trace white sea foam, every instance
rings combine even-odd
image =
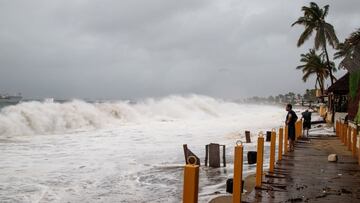
[[[0,115],[0,150],[2,158],[0,160],[0,202],[181,202],[182,184],[182,167],[184,163],[182,144],[188,144],[190,149],[200,157],[203,164],[204,156],[204,146],[211,142],[227,145],[226,155],[228,164],[226,170],[202,168],[200,175],[200,202],[207,202],[215,192],[225,193],[226,178],[231,177],[233,148],[237,139],[244,140],[244,136],[238,133],[247,130],[251,130],[254,142],[258,131],[280,126],[286,113],[283,108],[275,106],[240,104],[197,95],[173,96],[157,99],[148,99],[132,104],[125,101],[98,103],[89,103],[77,100],[65,103],[41,102],[26,102],[2,109]],[[256,168],[245,163],[244,168],[244,176]],[[245,150],[255,150],[255,142],[245,145]]]
[[[251,120],[258,113],[251,104],[246,106],[231,102],[227,102],[209,97],[196,95],[188,96],[171,96],[159,99],[148,99],[132,104],[125,101],[98,103],[89,103],[79,100],[64,103],[42,102],[33,101],[31,102],[24,102],[17,105],[3,108],[0,113],[0,137],[9,137],[21,135],[28,135],[60,133],[65,133],[81,129],[98,129],[134,123],[144,123],[158,121],[191,120],[206,120],[220,118],[232,118],[241,117],[247,120]]]

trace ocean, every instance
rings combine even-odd
[[[253,143],[244,144],[244,176],[255,171],[255,165],[246,164],[246,151],[256,150],[256,140],[258,132],[280,127],[283,123],[286,113],[283,107],[272,105],[241,104],[201,95],[173,96],[161,98],[151,98],[133,102],[126,101],[96,102],[91,103],[79,100],[68,101],[63,103],[30,101],[2,108],[0,112],[0,202],[181,202],[182,190],[184,158],[182,145],[186,144],[201,160],[199,191],[199,202],[206,202],[217,194],[225,194],[225,179],[232,177],[233,165],[233,150],[237,140],[245,141],[244,130],[251,130]],[[215,168],[204,168],[205,145],[211,143],[226,144],[226,153],[227,167]],[[267,155],[269,144],[265,144]]]

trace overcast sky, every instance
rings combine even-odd
[[[312,47],[313,38],[301,48],[296,47],[297,40],[303,30],[301,26],[289,26],[302,14],[301,7],[310,1],[268,0],[123,0],[51,0],[36,1],[0,0],[0,93],[15,93],[20,92],[27,98],[53,97],[58,98],[95,98],[122,99],[166,96],[170,94],[180,94],[195,93],[224,98],[239,98],[257,95],[266,96],[292,91],[301,92],[314,86],[313,79],[306,84],[301,81],[302,73],[294,68],[299,64],[299,56]],[[360,0],[344,0],[342,1],[316,1],[321,7],[330,2],[330,12],[327,20],[335,27],[339,40],[343,41],[351,32],[360,27]]]

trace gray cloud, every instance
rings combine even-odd
[[[256,95],[268,95],[291,91],[300,92],[307,88],[314,87],[312,82],[304,84],[301,80],[301,72],[294,69],[299,64],[299,56],[312,46],[310,41],[300,48],[296,48],[296,42],[303,28],[299,26],[289,27],[301,14],[300,8],[308,2],[288,1],[283,0],[273,1],[204,0],[194,1],[187,0],[117,1],[19,1],[13,0],[0,2],[0,92],[22,92],[26,97],[93,98],[139,98],[151,96],[162,96],[170,94],[196,93],[228,98],[235,98]],[[356,11],[360,6],[359,0],[329,2],[318,1],[319,5],[330,4],[329,20],[334,26],[341,41],[360,25],[360,13]],[[340,71],[339,76],[344,73]]]

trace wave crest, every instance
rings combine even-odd
[[[80,129],[99,129],[111,126],[117,126],[128,123],[136,123],[195,119],[198,120],[212,119],[227,116],[233,116],[239,113],[243,113],[244,109],[238,104],[200,95],[178,96],[174,95],[158,99],[151,98],[132,104],[126,101],[109,102],[99,103],[90,103],[79,100],[75,100],[64,103],[48,102],[40,102],[34,101],[21,103],[16,105],[3,108],[0,113],[0,136],[11,137],[17,135],[48,134],[57,133],[63,133]]]

